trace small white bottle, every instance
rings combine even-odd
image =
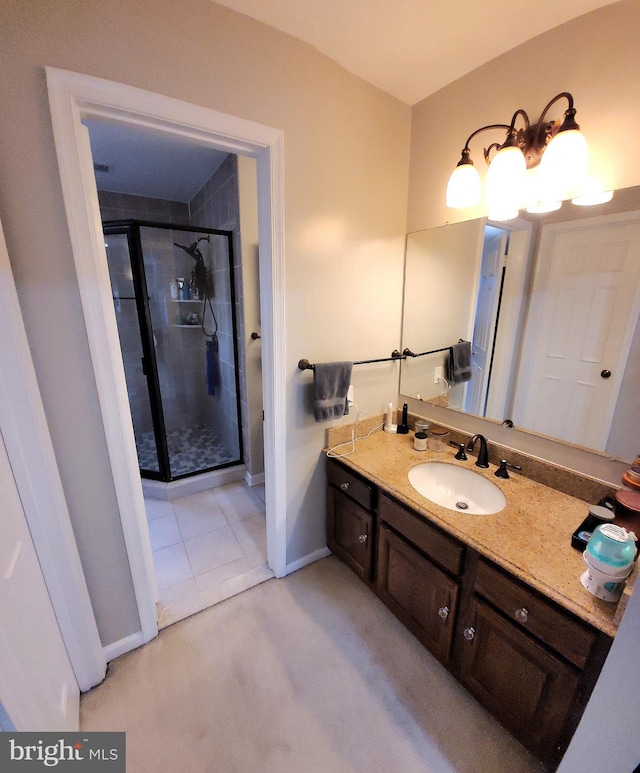
[[[170,296],[171,300],[178,300],[178,285],[176,279],[172,278],[169,286],[170,292]]]

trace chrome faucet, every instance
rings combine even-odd
[[[472,452],[474,448],[475,444],[478,439],[480,440],[480,447],[477,460],[475,465],[482,468],[489,468],[488,457],[488,451],[486,438],[481,434],[476,434],[469,442],[467,446],[467,451]]]

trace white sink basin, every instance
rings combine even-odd
[[[409,482],[421,495],[438,505],[466,514],[483,515],[500,512],[506,505],[506,500],[501,490],[493,483],[470,469],[443,462],[429,462],[412,467],[408,474]]]

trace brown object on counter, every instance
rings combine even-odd
[[[615,509],[615,523],[640,535],[640,491],[621,490],[616,492],[615,497],[616,504]]]

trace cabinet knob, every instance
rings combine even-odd
[[[463,632],[464,638],[468,641],[473,641],[476,632],[474,628],[472,627],[466,627]]]
[[[527,622],[528,616],[528,610],[523,607],[516,610],[515,614],[515,618],[518,622],[523,623]]]
[[[449,617],[450,610],[448,606],[443,606],[438,609],[438,613],[439,617],[445,620]]]
[[[358,536],[358,541],[363,544],[367,542],[368,536],[369,535],[363,534],[362,534]]]
[[[344,483],[340,484],[340,489],[344,491],[348,490],[349,486],[350,486],[349,482],[342,482]]]

